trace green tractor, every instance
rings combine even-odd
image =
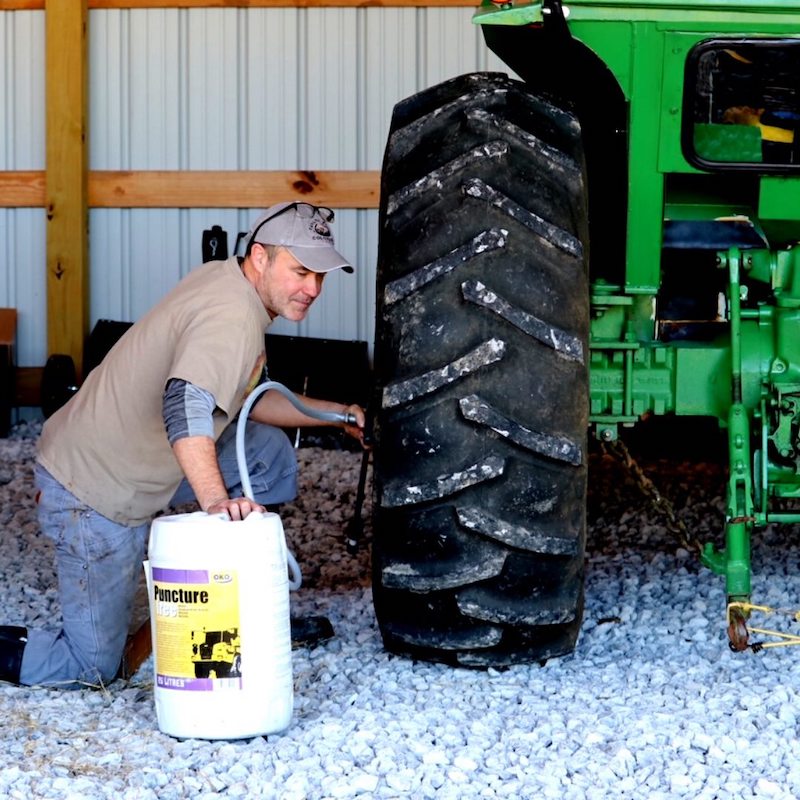
[[[464,75],[410,97],[395,106],[382,174],[375,358],[377,385],[375,432],[374,603],[386,648],[425,660],[480,667],[541,660],[573,651],[583,614],[588,436],[614,444],[625,428],[658,416],[715,420],[727,434],[729,462],[724,546],[703,545],[702,562],[725,579],[732,648],[745,649],[751,589],[751,531],[768,524],[800,522],[791,502],[800,496],[800,209],[800,2],[793,0],[603,0],[487,2],[474,14],[489,46],[521,81],[496,72]]]

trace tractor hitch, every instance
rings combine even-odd
[[[727,613],[729,644],[730,649],[735,652],[742,652],[749,649],[755,654],[767,648],[791,646],[800,644],[800,635],[781,631],[757,627],[746,624],[752,612],[759,612],[766,615],[780,614],[786,616],[791,617],[794,622],[800,622],[800,611],[794,611],[753,604],[745,602],[734,601],[729,603],[727,607]],[[749,642],[749,638],[752,633],[764,636],[773,637],[768,641]]]

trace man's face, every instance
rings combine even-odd
[[[300,321],[304,319],[312,303],[320,293],[325,274],[313,272],[305,267],[285,248],[278,248],[270,262],[266,249],[257,244],[251,253],[256,269],[254,286],[268,313],[272,319],[280,316],[293,321]]]

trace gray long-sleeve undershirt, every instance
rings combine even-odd
[[[179,439],[194,436],[207,436],[213,438],[214,430],[212,417],[216,404],[214,396],[201,387],[181,379],[172,378],[168,382],[163,393],[162,413],[169,442],[171,446]]]

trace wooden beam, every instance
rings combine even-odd
[[[201,8],[243,8],[352,7],[378,8],[385,7],[477,7],[478,3],[465,0],[88,0],[88,8],[94,9]],[[3,0],[2,10],[39,10],[45,8],[45,0]]]
[[[116,208],[258,208],[289,199],[303,199],[337,208],[377,208],[379,203],[380,171],[139,171],[135,172],[93,171],[88,174],[88,202],[91,207]],[[43,207],[46,201],[45,172],[0,172],[0,207]]]
[[[147,8],[195,8],[199,7],[218,8],[274,8],[285,7],[289,8],[304,7],[362,7],[369,8],[392,7],[471,7],[479,5],[465,0],[89,0],[90,7],[94,9]]]
[[[46,200],[45,171],[0,171],[0,207],[44,207]]]
[[[44,8],[44,0],[4,0],[1,10],[6,10],[10,11],[15,10],[38,10]]]
[[[373,208],[378,207],[380,177],[378,172],[349,171],[254,171],[250,172],[202,171],[107,172],[97,171],[90,174],[89,204],[94,207],[126,208],[132,207],[203,208],[250,208],[263,207],[289,199],[301,199],[338,208],[346,207]]]
[[[61,353],[72,356],[80,379],[84,340],[88,330],[88,234],[86,122],[87,118],[87,0],[46,0],[45,28],[46,40],[45,97],[46,103],[46,195],[48,354]]]

